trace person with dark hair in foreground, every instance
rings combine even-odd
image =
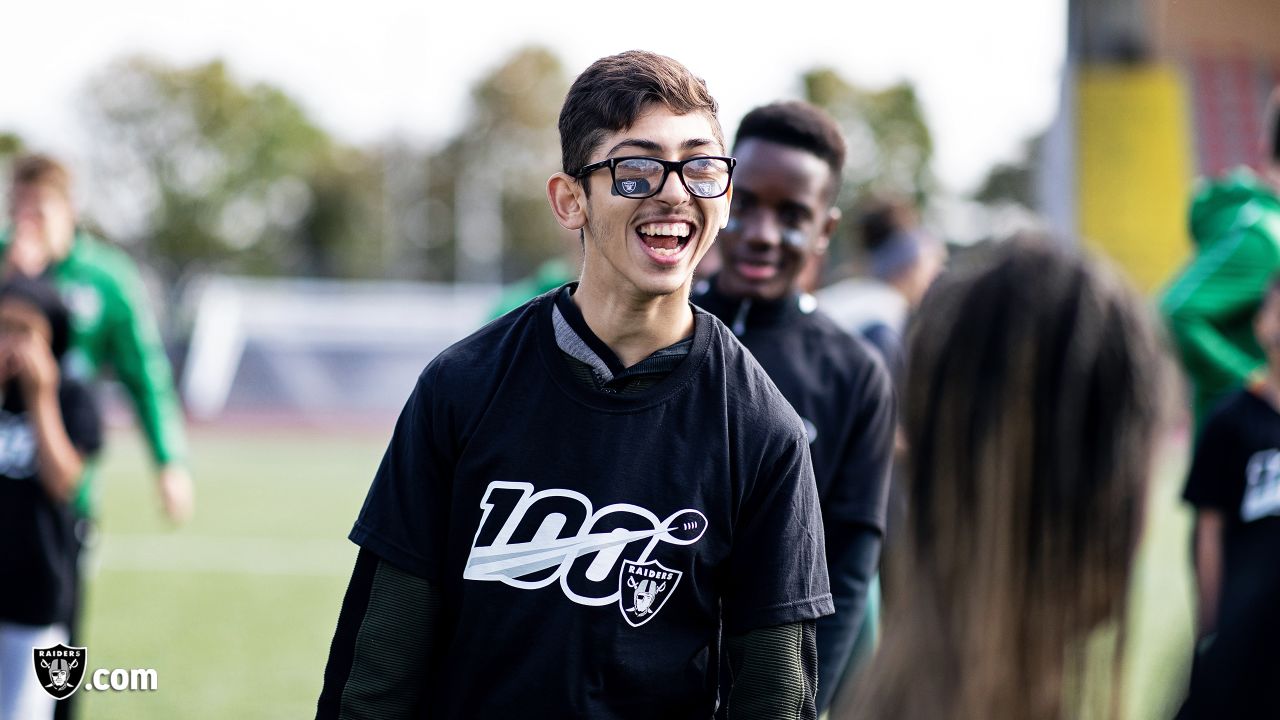
[[[742,118],[733,147],[738,163],[729,221],[719,238],[723,268],[694,295],[694,302],[723,320],[759,362],[805,422],[823,516],[828,567],[836,613],[817,621],[818,709],[824,711],[845,670],[864,615],[868,589],[878,567],[894,439],[895,415],[892,382],[873,349],[843,330],[817,308],[813,297],[799,291],[799,278],[806,263],[825,252],[840,215],[835,205],[846,149],[838,124],[819,108],[803,102],[784,102],[757,108]]]
[[[981,268],[944,275],[926,297],[909,341],[910,357],[903,410],[907,445],[907,524],[887,560],[912,586],[888,605],[882,646],[848,705],[838,697],[833,719],[901,720],[1115,718],[1122,700],[1120,681],[1126,598],[1163,409],[1158,403],[1166,361],[1143,303],[1113,271],[1042,242],[1016,241],[1003,246]]]
[[[350,537],[361,548],[335,631],[317,717],[708,719],[726,701],[730,718],[816,718],[816,619],[834,611],[825,566],[822,520],[802,421],[753,358],[718,320],[688,303],[693,270],[727,220],[734,158],[727,157],[714,102],[703,82],[671,58],[635,51],[600,59],[574,81],[559,116],[563,169],[548,180],[548,197],[558,223],[581,234],[585,254],[581,278],[524,304],[443,352],[426,367],[409,399]],[[719,697],[721,656],[730,673],[728,698]]]

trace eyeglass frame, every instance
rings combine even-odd
[[[661,192],[670,175],[674,172],[689,196],[704,199],[715,199],[724,196],[731,188],[733,172],[737,162],[736,157],[701,155],[678,161],[671,161],[649,156],[627,156],[613,157],[581,167],[573,176],[577,179],[581,179],[598,170],[609,167],[611,179],[611,189],[615,195],[636,200],[647,199],[655,196]],[[625,194],[618,188],[616,174],[616,165],[620,162],[629,160],[647,160],[659,163],[663,168],[662,180],[651,193],[644,195],[633,195]],[[712,196],[700,195],[692,191],[683,175],[683,167],[691,162],[708,159],[726,161],[728,168],[728,174],[724,188],[720,193]]]

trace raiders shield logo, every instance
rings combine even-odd
[[[619,183],[623,193],[628,194],[634,193],[638,185],[638,182],[634,180],[624,180]]]
[[[626,560],[623,564],[619,577],[620,589],[619,606],[626,621],[633,627],[639,627],[654,617],[674,591],[683,573],[668,569],[655,560],[641,563]]]
[[[87,647],[71,647],[61,644],[48,648],[33,648],[33,657],[35,673],[45,691],[58,700],[69,697],[78,689],[85,672],[87,660]]]

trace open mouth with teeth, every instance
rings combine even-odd
[[[695,229],[691,223],[683,221],[673,222],[648,222],[637,226],[637,235],[651,258],[663,264],[673,264],[679,260],[689,245]]]

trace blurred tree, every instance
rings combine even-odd
[[[340,276],[374,276],[382,270],[360,259],[379,256],[359,249],[381,240],[376,228],[380,187],[377,162],[355,150],[338,146],[285,92],[266,84],[241,84],[219,60],[191,67],[175,67],[142,56],[118,59],[89,83],[82,102],[93,143],[89,159],[90,181],[86,207],[97,223],[115,238],[145,254],[169,284],[192,272],[210,270],[235,273]]]
[[[24,143],[20,136],[15,133],[9,132],[0,132],[0,158],[8,159],[22,151],[24,147]]]
[[[991,205],[1011,203],[1032,211],[1038,207],[1038,194],[1036,184],[1036,173],[1042,161],[1045,136],[1043,132],[1024,143],[1020,159],[995,165],[988,173],[981,186],[974,194],[974,199],[982,203]]]
[[[529,274],[542,261],[572,249],[571,241],[548,213],[545,196],[546,178],[561,166],[557,119],[569,82],[559,58],[543,47],[525,47],[515,52],[475,84],[471,93],[471,110],[461,132],[429,157],[428,194],[429,234],[425,245],[436,273],[450,267],[449,277],[462,280],[507,281]]]
[[[848,144],[840,206],[846,219],[837,232],[846,237],[853,237],[859,207],[871,195],[884,195],[911,198],[923,209],[937,184],[932,173],[933,139],[914,88],[909,82],[902,82],[881,90],[867,90],[850,83],[831,68],[818,68],[805,73],[801,78],[806,99],[828,111],[842,126]],[[847,272],[848,265],[861,251],[852,242],[833,242],[826,266],[827,282]]]
[[[7,199],[8,188],[12,162],[16,156],[24,150],[25,145],[20,136],[12,132],[0,132],[0,199],[6,209],[0,217],[0,228],[8,224]]]
[[[455,139],[430,154],[422,163],[427,167],[425,186],[426,202],[425,206],[427,218],[420,250],[423,262],[419,263],[424,270],[423,279],[439,282],[453,281],[456,275],[455,266],[457,244],[455,236],[455,177],[462,163],[459,140]]]
[[[935,184],[930,165],[933,153],[932,136],[913,86],[905,81],[878,91],[862,89],[848,82],[832,69],[820,68],[805,73],[802,78],[806,99],[830,112],[843,126],[849,146],[845,172],[845,197],[855,201],[869,194],[883,192],[913,197],[923,206]]]

